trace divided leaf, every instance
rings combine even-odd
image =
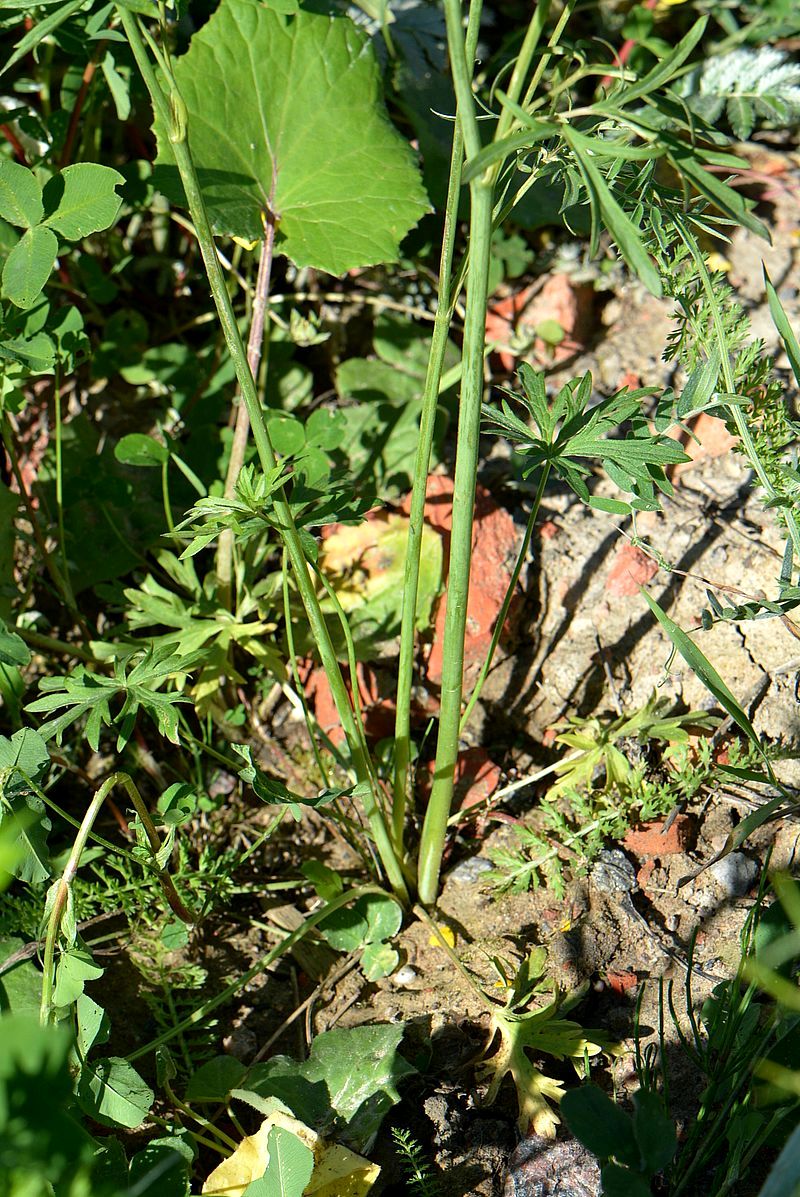
[[[429,208],[410,150],[388,120],[382,101],[380,73],[370,44],[349,18],[302,9],[288,17],[252,0],[227,0],[193,38],[189,50],[175,65],[175,78],[188,110],[188,139],[214,230],[250,241],[263,237],[265,214],[276,216],[279,248],[299,266],[312,266],[338,275],[352,268],[396,260],[401,239]],[[184,202],[166,130],[156,122],[159,156],[155,181],[172,198]]]

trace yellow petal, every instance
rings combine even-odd
[[[432,933],[429,939],[429,945],[436,947],[441,947],[441,938],[445,941],[451,949],[455,947],[455,934],[450,928],[442,924],[437,924],[438,936]]]

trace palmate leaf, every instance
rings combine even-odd
[[[214,230],[253,241],[263,236],[263,213],[272,212],[277,217],[278,248],[300,266],[312,266],[332,273],[397,259],[399,242],[429,208],[410,149],[390,124],[382,103],[380,74],[368,39],[348,17],[302,9],[288,16],[253,0],[227,0],[193,38],[188,53],[175,63],[175,78],[188,110],[188,137]],[[170,197],[183,201],[166,131],[156,123],[159,153],[156,181]]]
[[[479,1079],[490,1081],[485,1100],[487,1106],[495,1101],[505,1075],[511,1075],[517,1090],[519,1109],[518,1128],[524,1136],[530,1131],[545,1138],[554,1138],[560,1121],[553,1107],[561,1101],[565,1091],[561,1081],[545,1075],[529,1056],[529,1052],[545,1053],[559,1059],[570,1058],[578,1062],[608,1049],[607,1045],[598,1041],[594,1032],[584,1030],[579,1023],[561,1018],[558,1013],[559,1005],[557,1000],[532,1013],[514,1014],[507,1010],[496,1010],[492,1016],[488,1049],[499,1034],[500,1046],[496,1053],[477,1066]]]
[[[95,674],[80,666],[70,676],[41,679],[40,686],[43,696],[27,706],[27,710],[52,716],[38,729],[44,739],[55,737],[59,744],[65,730],[78,720],[86,718],[85,735],[90,746],[97,752],[102,727],[116,725],[118,729],[117,748],[121,749],[131,737],[139,709],[144,710],[156,723],[161,733],[174,744],[178,742],[178,719],[177,704],[189,702],[189,698],[178,693],[160,691],[159,687],[177,674],[188,672],[197,664],[197,657],[178,656],[170,648],[146,651],[137,661],[129,657],[118,663],[114,678]],[[122,707],[112,714],[111,702],[122,697]]]
[[[523,469],[525,477],[543,465],[549,465],[567,482],[581,499],[592,506],[620,513],[658,507],[657,490],[670,495],[672,488],[665,471],[669,465],[688,460],[684,450],[671,437],[651,432],[642,412],[641,400],[653,393],[652,389],[623,390],[591,407],[592,379],[590,373],[566,384],[550,404],[547,399],[543,374],[538,375],[526,364],[518,371],[524,392],[505,392],[531,416],[532,426],[521,419],[505,399],[499,408],[484,406],[485,423],[488,427],[504,434],[516,447],[517,453],[526,460]],[[620,488],[634,496],[629,502],[592,498],[584,478],[591,473],[590,462],[602,464],[608,474]],[[625,436],[612,438],[611,434],[619,431],[625,425]]]

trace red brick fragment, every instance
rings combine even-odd
[[[653,821],[629,830],[624,839],[624,846],[638,856],[662,857],[686,852],[691,847],[694,831],[694,820],[688,814],[679,814],[673,821],[668,829],[664,832],[665,820]]]
[[[605,979],[609,987],[617,994],[622,995],[638,986],[638,978],[635,972],[606,972]]]
[[[467,685],[475,679],[489,647],[496,619],[510,581],[517,548],[517,533],[512,516],[497,504],[485,488],[477,486],[472,551],[472,577],[467,607],[467,626],[464,663]],[[425,518],[427,523],[442,533],[445,558],[445,576],[449,560],[449,536],[452,525],[453,480],[445,475],[433,475],[428,478]],[[434,685],[440,685],[442,675],[444,626],[446,607],[446,591],[438,603],[434,619],[434,637],[427,663],[427,680]],[[401,508],[407,514],[410,510],[410,495],[404,501]]]
[[[638,595],[640,587],[650,581],[658,573],[658,565],[639,548],[628,543],[623,543],[618,549],[612,562],[605,584],[606,592],[616,597],[629,597]]]

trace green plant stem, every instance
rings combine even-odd
[[[496,620],[490,645],[480,672],[468,702],[461,717],[459,732],[463,732],[480,694],[492,665],[524,563],[527,556],[549,473],[549,464],[545,464],[541,472],[536,492],[524,535],[501,607]]]
[[[166,899],[173,912],[184,922],[194,923],[195,917],[182,902],[168,873],[158,863],[161,842],[147,810],[132,779],[127,774],[119,772],[108,777],[94,795],[82,820],[63,873],[56,885],[47,925],[43,958],[43,974],[40,1013],[40,1021],[44,1024],[50,1020],[54,983],[54,965],[55,949],[62,921],[69,899],[72,884],[80,864],[81,858],[95,821],[109,793],[118,785],[126,791],[144,827],[157,875]]]
[[[29,646],[48,652],[63,654],[91,664],[98,664],[97,659],[91,651],[80,646],[41,633],[21,625],[15,625],[13,629]]]
[[[174,533],[174,521],[172,515],[171,505],[169,493],[168,471],[169,467],[169,457],[161,464],[161,475],[162,503],[167,527],[170,534]]]
[[[463,354],[464,367],[460,393],[450,555],[445,622],[439,729],[433,785],[423,827],[419,853],[418,890],[421,903],[428,907],[436,901],[442,854],[452,799],[457,758],[463,684],[463,667],[481,409],[484,378],[483,355],[492,229],[493,195],[492,179],[486,174],[470,182],[470,233]],[[458,114],[468,160],[482,149],[462,32],[460,0],[445,0],[448,46],[458,105]]]
[[[274,251],[275,225],[274,217],[271,210],[264,219],[264,230],[253,302],[247,349],[247,361],[253,379],[257,379],[264,342],[265,317],[269,299],[271,272]],[[244,462],[250,431],[250,417],[246,403],[239,396],[234,432],[225,482],[224,496],[229,499],[234,496],[236,482]],[[232,529],[226,529],[220,534],[216,559],[216,571],[219,584],[220,601],[227,609],[232,609],[233,598],[232,591],[234,536]],[[274,193],[274,180],[270,199]]]
[[[204,1002],[191,1014],[153,1040],[131,1053],[126,1059],[132,1062],[146,1055],[191,1027],[199,1023],[257,976],[263,972],[282,955],[293,947],[311,930],[332,913],[351,902],[357,901],[360,897],[370,894],[384,895],[384,890],[379,885],[369,884],[349,890],[333,899],[318,910],[306,917],[302,925],[289,934],[245,972],[216,995]]]
[[[324,787],[330,788],[329,776],[323,760],[302,684],[299,676],[292,623],[288,576],[288,559],[284,548],[282,563],[282,591],[284,610],[284,620],[289,660],[289,669],[301,706],[307,732],[316,764]]]
[[[88,641],[90,633],[78,610],[69,580],[63,575],[53,554],[48,550],[39,518],[23,479],[8,413],[0,413],[2,417],[2,429],[3,441],[11,464],[11,468],[14,475],[41,558],[59,595],[75,621],[83,632]]]
[[[402,860],[411,754],[410,716],[420,567],[428,473],[430,468],[436,414],[455,296],[452,290],[452,276],[464,147],[460,125],[457,119],[454,125],[449,178],[444,217],[436,312],[427,365],[414,470],[407,550],[405,558],[396,704],[392,817],[392,832],[395,849]],[[480,5],[472,5],[470,9],[465,41],[467,61],[473,63],[479,28]]]
[[[267,473],[276,466],[276,459],[214,243],[213,236],[186,136],[187,115],[185,106],[173,81],[166,77],[170,86],[169,102],[162,90],[146,52],[139,23],[132,13],[121,5],[118,10],[126,36],[159,118],[170,133],[170,141],[180,175],[218,315],[246,408],[262,469]],[[384,870],[395,893],[405,904],[408,900],[408,890],[370,776],[353,710],[323,613],[321,609],[292,511],[283,493],[279,492],[275,499],[275,509],[279,519],[281,537],[285,545],[309,623],[330,687],[358,779],[368,783],[363,800],[364,809]]]

